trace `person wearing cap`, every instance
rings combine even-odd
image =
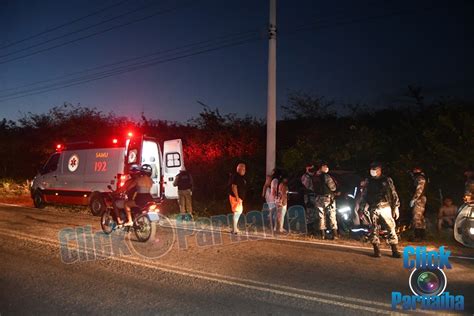
[[[382,165],[378,162],[373,162],[370,166],[370,176],[367,180],[367,186],[362,195],[361,205],[368,204],[372,225],[369,239],[373,245],[374,253],[374,257],[381,257],[380,248],[379,231],[381,222],[385,222],[388,229],[388,242],[391,247],[393,258],[400,258],[401,254],[398,250],[398,237],[396,233],[396,225],[395,220],[399,219],[399,210],[400,202],[392,179],[382,174]]]
[[[426,225],[424,213],[427,200],[425,193],[426,187],[426,177],[423,171],[420,167],[416,167],[411,170],[411,175],[414,182],[414,193],[410,202],[410,207],[412,210],[412,225],[414,229],[415,237],[416,240],[424,240]]]
[[[326,229],[329,228],[332,230],[334,239],[338,239],[338,231],[336,215],[335,199],[334,199],[337,188],[334,179],[328,174],[329,170],[328,163],[325,161],[320,161],[317,166],[318,168],[316,175],[315,189],[316,197],[316,207],[318,211],[319,225],[319,231],[322,239],[326,239]],[[326,216],[329,215],[329,223],[326,223]]]
[[[314,191],[314,187],[315,169],[313,164],[310,163],[306,165],[306,169],[305,173],[301,176],[301,182],[304,188],[304,199],[306,214],[306,222],[309,227],[315,225],[316,219],[316,212],[315,203],[316,196]]]

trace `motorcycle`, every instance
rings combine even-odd
[[[154,200],[141,207],[133,207],[131,211],[133,226],[125,226],[121,228],[127,232],[133,230],[139,242],[146,242],[153,236],[156,234],[156,225],[160,219],[158,204],[162,201],[158,200]],[[106,201],[109,207],[104,212],[101,217],[101,226],[102,230],[105,234],[109,234],[118,229],[118,223],[117,218],[120,217],[124,223],[126,220],[126,215],[123,206],[118,204],[127,200],[127,197],[125,193],[117,192],[114,191],[110,185],[107,187],[111,190],[107,196]]]
[[[354,211],[355,207],[355,194],[343,194],[336,197],[336,215],[338,227],[340,233],[349,233],[352,228],[354,227],[355,223],[355,215]]]
[[[351,233],[355,235],[360,239],[367,241],[370,239],[370,236],[373,229],[372,221],[369,210],[368,205],[364,205],[366,206],[362,208],[358,208],[356,212],[356,216],[357,220],[356,221],[358,224],[351,228]],[[384,222],[378,226],[379,238],[382,239],[387,240],[389,236],[389,232]],[[400,239],[400,235],[406,228],[405,226],[401,226],[397,225],[396,232],[399,240]]]

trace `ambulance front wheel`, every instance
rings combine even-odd
[[[43,196],[40,191],[36,191],[33,197],[34,206],[37,208],[41,209],[45,207],[45,204]]]
[[[104,200],[102,196],[98,193],[93,193],[90,199],[90,204],[89,204],[91,212],[94,216],[100,216],[104,213],[106,209],[106,205]]]

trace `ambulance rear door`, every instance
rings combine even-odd
[[[151,166],[153,171],[151,177],[153,181],[153,186],[150,192],[155,199],[161,196],[160,183],[161,175],[162,171],[160,166],[161,166],[160,150],[159,146],[154,138],[147,137],[143,137],[142,143],[141,158],[141,165],[147,164]]]
[[[166,198],[171,199],[178,199],[178,192],[177,187],[174,186],[173,183],[177,175],[180,171],[185,169],[183,157],[183,148],[181,139],[176,139],[172,140],[164,141],[163,154],[164,192]]]

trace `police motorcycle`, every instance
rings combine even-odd
[[[353,228],[358,225],[358,218],[355,211],[356,203],[356,198],[359,189],[358,186],[361,177],[352,171],[335,170],[329,173],[337,183],[338,191],[334,198],[336,206],[336,216],[339,233],[349,234]]]
[[[356,223],[356,215],[354,211],[355,207],[355,193],[342,193],[335,197],[336,203],[336,217],[338,225],[339,232],[349,233]]]
[[[109,207],[104,211],[101,217],[101,226],[102,230],[105,234],[109,234],[118,229],[121,229],[127,232],[133,230],[138,241],[143,242],[147,241],[156,234],[156,226],[160,219],[160,211],[158,207],[161,202],[161,199],[154,199],[142,207],[132,207],[131,212],[133,224],[132,226],[124,226],[123,228],[119,228],[118,224],[117,217],[121,218],[122,222],[126,222],[126,215],[124,207],[124,202],[128,200],[127,193],[114,191],[110,184],[108,187],[110,191],[106,196],[106,201]]]
[[[468,247],[474,247],[474,201],[466,201],[459,209],[455,220],[454,229],[454,239],[460,243]]]
[[[364,241],[368,241],[370,236],[371,230],[373,230],[372,224],[372,220],[370,214],[368,204],[359,207],[356,213],[357,217],[356,221],[359,223],[352,228],[351,229],[351,233]],[[387,239],[388,235],[388,231],[385,225],[379,225],[379,238]]]

